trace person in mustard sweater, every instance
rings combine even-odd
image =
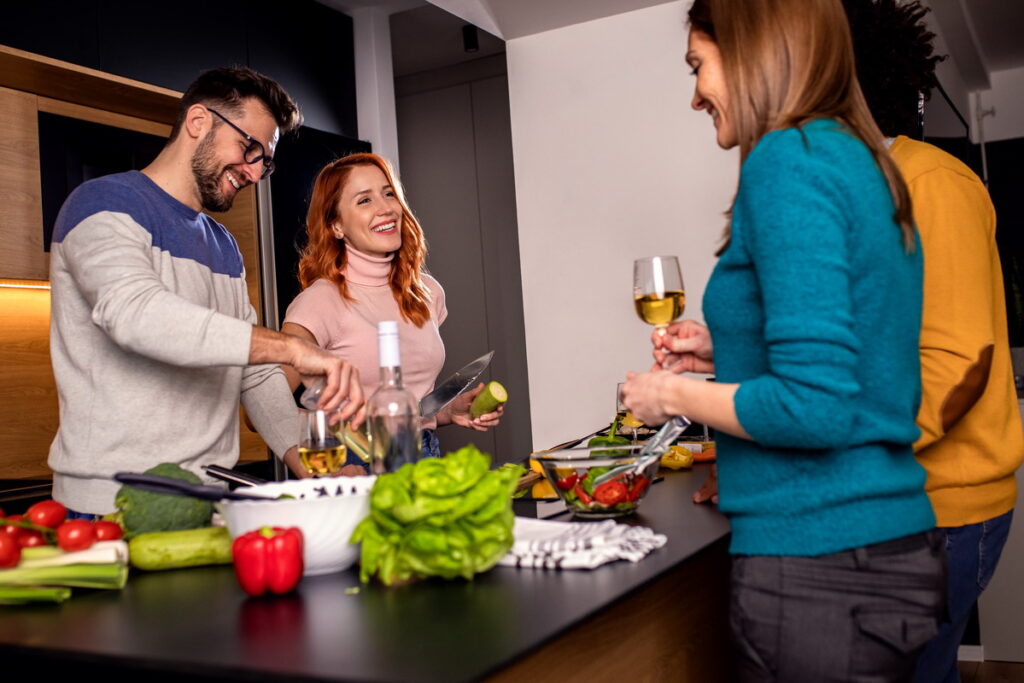
[[[1024,436],[1014,386],[1008,339],[1002,272],[995,238],[996,214],[984,184],[964,163],[935,146],[907,137],[920,129],[919,98],[937,84],[931,41],[934,37],[922,20],[927,11],[917,1],[900,5],[894,0],[844,0],[854,40],[858,74],[869,106],[907,183],[924,252],[924,288],[921,339],[922,400],[917,420],[922,435],[914,445],[917,458],[927,471],[926,489],[934,509],[938,526],[945,532],[949,575],[949,619],[918,661],[917,681],[958,681],[957,651],[973,606],[991,578],[1008,534],[1016,496],[1015,472],[1024,460]]]

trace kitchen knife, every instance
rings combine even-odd
[[[230,491],[222,487],[197,484],[173,478],[154,475],[124,472],[114,474],[114,480],[120,483],[151,492],[191,497],[216,502],[222,500],[278,500],[281,496],[269,496]]]
[[[267,481],[258,477],[215,465],[203,465],[202,469],[213,477],[230,483],[234,483],[246,486],[252,486],[267,483]]]
[[[492,350],[458,370],[433,390],[422,398],[419,405],[421,418],[426,420],[433,417],[453,400],[469,388],[475,385],[480,376],[488,366],[494,354]]]

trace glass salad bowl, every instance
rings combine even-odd
[[[562,449],[534,455],[541,464],[545,475],[559,496],[576,517],[595,519],[615,517],[632,514],[648,492],[659,467],[661,451],[646,456],[638,454],[641,446],[624,446]]]

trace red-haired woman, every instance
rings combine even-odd
[[[442,286],[423,269],[427,250],[423,231],[406,202],[400,184],[386,159],[374,154],[355,154],[333,161],[320,171],[313,187],[306,225],[308,241],[299,261],[299,279],[304,289],[288,308],[281,331],[309,340],[353,364],[358,370],[365,395],[370,395],[378,386],[377,323],[386,320],[398,321],[404,384],[419,398],[431,390],[446,358],[438,328],[447,314]],[[502,408],[473,420],[467,412],[472,398],[482,389],[481,385],[452,403],[424,425],[424,454],[439,455],[439,448],[433,427],[452,423],[483,432],[499,423]],[[287,370],[292,389],[299,385],[298,375]]]

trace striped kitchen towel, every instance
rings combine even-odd
[[[665,545],[667,537],[661,534],[656,534],[649,528],[619,524],[612,520],[576,523],[516,517],[513,531],[515,540],[511,550],[497,564],[504,566],[569,569],[592,569],[609,562],[621,559],[637,562],[652,551]]]

